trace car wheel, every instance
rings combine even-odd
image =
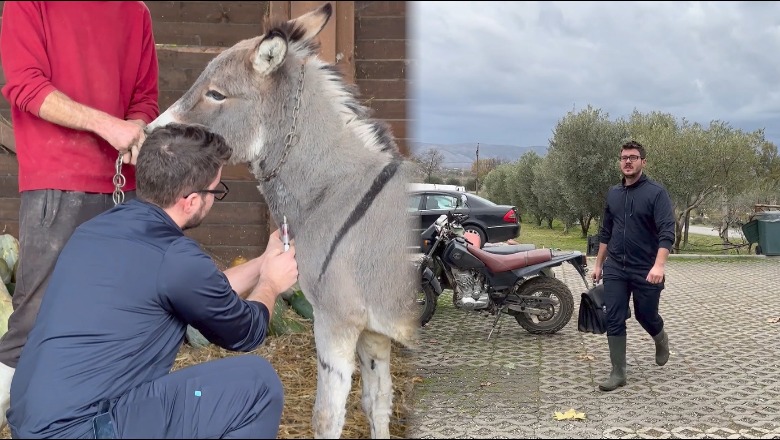
[[[486,233],[479,226],[473,225],[465,225],[464,228],[464,232],[470,232],[479,236],[480,240],[480,248],[483,248],[486,242]]]

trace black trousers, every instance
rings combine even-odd
[[[116,438],[150,439],[155,438],[177,438],[181,439],[216,438],[273,439],[277,438],[284,401],[283,385],[274,369],[268,361],[256,355],[247,354],[228,357],[181,369],[132,390],[115,401],[109,411],[115,430]]]
[[[626,336],[626,312],[631,297],[633,294],[634,314],[638,322],[651,336],[656,336],[663,330],[664,322],[659,313],[660,296],[664,286],[663,280],[660,284],[651,284],[646,279],[649,270],[623,269],[613,267],[605,264],[603,270],[604,298],[607,309],[607,336]]]

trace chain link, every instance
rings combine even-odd
[[[305,64],[301,64],[300,83],[295,95],[295,104],[293,110],[293,120],[289,131],[285,136],[284,140],[285,144],[283,153],[280,161],[271,173],[259,179],[262,181],[268,181],[273,178],[276,177],[281,167],[285,162],[291,148],[291,146],[297,144],[299,140],[299,136],[295,133],[297,129],[297,123],[301,102],[301,96],[304,83],[305,69]]]
[[[114,189],[113,196],[113,201],[115,206],[122,203],[124,200],[124,193],[122,190],[126,183],[126,178],[122,174],[122,163],[123,153],[119,151],[119,154],[115,164],[115,174],[113,178]]]

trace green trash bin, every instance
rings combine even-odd
[[[747,223],[742,226],[742,230],[746,240],[751,244],[758,244],[759,240],[758,220],[753,219]]]
[[[755,214],[753,220],[757,222],[758,238],[758,244],[760,247],[760,253],[769,256],[780,256],[780,211],[763,211]]]

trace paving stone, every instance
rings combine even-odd
[[[780,318],[780,258],[767,257],[736,261],[671,259],[667,264],[667,283],[659,306],[670,341],[671,359],[664,368],[654,364],[654,342],[633,317],[627,323],[627,385],[610,393],[598,391],[597,385],[608,377],[611,368],[606,336],[577,332],[577,312],[583,284],[571,267],[556,268],[556,274],[574,293],[575,309],[570,323],[555,335],[533,335],[522,329],[510,315],[500,318],[498,330],[488,340],[494,317],[485,314],[466,312],[453,307],[448,291],[443,294],[432,322],[423,329],[420,347],[415,350],[416,373],[424,379],[416,387],[406,436],[410,438],[780,438],[780,337],[780,323],[769,322],[771,318]],[[586,420],[554,420],[553,413],[571,408],[586,414]]]

